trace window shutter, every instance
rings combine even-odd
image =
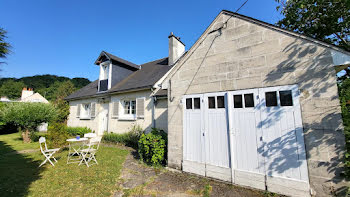
[[[79,118],[80,117],[81,105],[82,104],[77,104],[77,108],[76,117]]]
[[[118,118],[119,114],[119,101],[115,101],[114,103],[113,101],[113,110],[112,117],[114,118]]]
[[[90,104],[91,108],[90,110],[91,110],[90,114],[91,118],[94,118],[96,115],[96,103],[92,103]]]
[[[144,118],[145,104],[144,105],[145,101],[145,98],[137,98],[136,101],[136,114],[137,118]]]

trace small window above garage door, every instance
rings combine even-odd
[[[273,91],[265,92],[265,97],[266,101],[265,103],[266,107],[277,107],[279,106],[284,107],[289,106],[293,106],[293,101],[292,90],[283,90],[279,91]]]
[[[186,98],[185,103],[186,101],[186,110],[197,110],[201,109],[201,101],[200,97],[193,97],[191,98]]]
[[[225,100],[225,96],[221,95],[223,96],[210,96],[206,97],[208,98],[208,109],[224,109],[226,107]]]
[[[234,108],[238,109],[241,108],[254,108],[255,106],[255,101],[254,101],[256,96],[253,92],[251,93],[247,92],[246,94],[234,94],[233,97],[233,104]]]

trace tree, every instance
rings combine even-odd
[[[348,0],[274,0],[281,4],[277,8],[284,17],[276,24],[281,27],[325,42],[339,46],[345,50],[350,51],[350,1]]]
[[[9,103],[6,107],[1,109],[0,114],[1,119],[4,123],[9,124],[13,124],[20,128],[23,132],[22,131],[23,142],[30,142],[30,133],[36,131],[37,127],[41,124],[45,122],[50,122],[55,119],[57,113],[55,108],[51,104],[37,103]]]
[[[58,113],[56,121],[59,122],[65,122],[67,119],[69,114],[69,110],[70,108],[68,102],[63,99],[75,91],[76,89],[74,85],[71,81],[64,81],[66,82],[62,82],[57,89],[55,96],[56,98],[54,102],[54,105],[58,111]]]
[[[23,88],[24,86],[25,88],[25,84],[22,82],[21,81],[17,82],[13,80],[11,80],[4,82],[0,87],[0,95],[2,96],[6,96],[10,98],[8,99],[15,99],[20,97],[21,96],[21,92]]]
[[[8,49],[11,47],[9,43],[5,42],[6,37],[7,39],[6,34],[7,33],[4,29],[0,28],[0,58],[6,58],[6,55],[9,54],[10,50]],[[0,63],[4,63],[2,62],[0,62]]]

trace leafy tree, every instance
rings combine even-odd
[[[9,48],[11,47],[10,44],[5,41],[6,35],[7,32],[4,29],[0,28],[0,58],[6,58],[6,55],[10,52]],[[4,63],[2,62],[0,62],[0,63]]]
[[[42,123],[47,122],[51,122],[56,117],[57,113],[55,108],[51,104],[37,103],[9,103],[6,107],[1,109],[0,114],[1,119],[4,123],[9,124],[13,124],[20,128],[23,132],[22,131],[23,142],[30,142],[30,133],[36,131],[36,128]]]
[[[21,81],[17,82],[13,81],[15,80],[10,80],[3,83],[0,88],[0,95],[2,96],[6,96],[10,98],[8,99],[15,99],[20,97],[21,96],[21,92],[24,86],[26,85],[22,82]]]
[[[277,8],[284,17],[277,23],[280,27],[297,32],[316,39],[336,45],[350,52],[350,0],[278,0],[274,0],[281,4]]]
[[[70,108],[68,102],[63,99],[75,91],[76,89],[74,85],[71,81],[66,81],[61,83],[60,83],[59,87],[58,87],[56,92],[55,95],[56,98],[54,102],[54,106],[56,107],[58,111],[58,115],[56,121],[59,122],[65,122],[67,119],[69,114],[69,110]]]

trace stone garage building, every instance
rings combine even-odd
[[[311,195],[326,196],[340,191],[346,183],[341,175],[345,144],[340,106],[338,96],[335,66],[350,66],[350,53],[333,46],[274,26],[251,18],[227,11],[222,11],[191,48],[184,54],[184,46],[178,37],[171,35],[169,41],[176,48],[169,51],[169,59],[176,62],[161,87],[168,90],[168,136],[169,140],[168,161],[169,167],[238,184],[293,196],[307,196]]]

